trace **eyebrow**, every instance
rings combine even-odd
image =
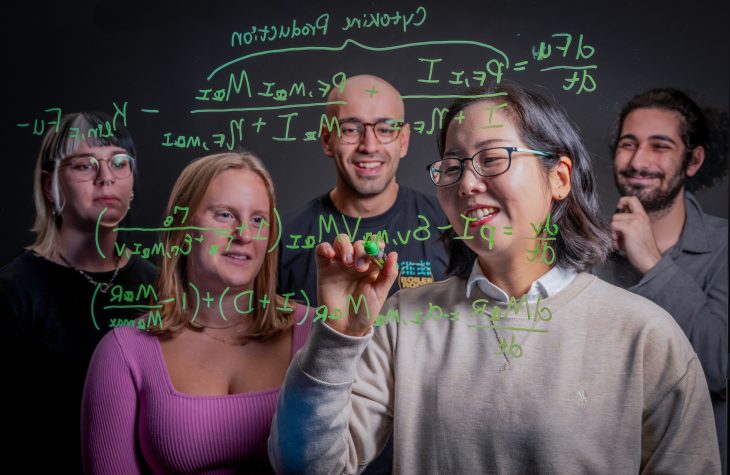
[[[671,137],[664,135],[659,134],[655,134],[648,137],[649,140],[656,140],[665,141],[670,143],[674,145],[678,144]],[[633,140],[638,142],[640,140],[633,134],[625,134],[619,137],[619,141],[621,140],[628,139]]]
[[[490,139],[478,142],[474,146],[475,149],[481,150],[492,147],[496,143],[510,143],[511,141],[506,139],[498,138],[496,139]],[[450,155],[455,154],[464,153],[461,148],[452,148],[445,152],[444,155]]]
[[[339,123],[350,122],[358,122],[363,123],[364,121],[359,118],[355,117],[345,117],[337,120]],[[403,120],[404,119],[400,119],[391,117],[379,117],[381,118],[377,118],[372,122],[374,123],[391,120],[391,121],[395,121],[402,122]]]
[[[64,156],[63,158],[72,158],[90,156],[96,158],[96,155],[92,152],[81,152],[75,151],[72,153]],[[116,151],[114,151],[112,156],[118,155],[122,155],[122,154],[131,156],[129,152],[125,149],[118,147]]]
[[[206,210],[211,211],[222,208],[226,209],[230,209],[235,211],[235,207],[229,203],[217,202],[218,203],[213,203],[206,208]],[[252,212],[256,214],[269,214],[269,209],[258,208],[254,208]]]
[[[217,203],[213,203],[208,206],[205,207],[204,212],[213,213],[214,213],[222,209],[230,210],[232,211],[231,207],[224,203],[219,203],[221,202]]]

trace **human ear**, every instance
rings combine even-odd
[[[400,154],[400,158],[403,158],[407,153],[409,145],[410,135],[410,124],[405,123],[401,126],[400,135],[400,141],[401,147]]]
[[[705,156],[705,151],[703,146],[697,146],[692,150],[691,155],[686,171],[686,176],[691,177],[695,175],[699,170],[704,162]]]
[[[567,197],[571,189],[572,161],[569,157],[560,155],[558,163],[554,166],[550,172],[550,176],[551,192],[553,200],[559,201]]]
[[[321,131],[321,141],[323,149],[324,154],[329,157],[333,157],[334,153],[330,144],[330,141],[332,134],[330,130],[323,127]]]
[[[41,173],[41,177],[42,189],[45,197],[48,201],[53,202],[52,181],[52,173],[44,169]]]

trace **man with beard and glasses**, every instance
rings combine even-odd
[[[437,227],[449,224],[436,198],[396,183],[396,172],[400,161],[407,153],[411,128],[404,120],[404,104],[400,94],[391,84],[376,76],[358,75],[349,78],[342,89],[336,88],[328,95],[327,124],[320,130],[324,154],[333,160],[336,170],[336,183],[332,190],[312,200],[302,208],[284,217],[277,290],[283,295],[290,292],[292,298],[302,300],[305,293],[312,308],[317,306],[317,279],[314,245],[333,241],[339,233],[348,233],[353,240],[371,238],[383,241],[387,252],[394,250],[399,253],[399,275],[389,294],[403,288],[411,288],[444,279],[448,259],[445,247],[438,240],[440,233]],[[392,462],[392,446],[390,442],[382,453],[366,470],[365,474],[390,473]]]
[[[705,214],[691,192],[707,187],[720,180],[726,172],[727,152],[727,130],[721,127],[713,128],[697,104],[681,91],[665,88],[647,91],[632,98],[621,111],[612,142],[615,182],[621,195],[611,222],[615,250],[607,263],[594,271],[601,278],[640,295],[660,305],[672,315],[688,337],[703,367],[711,395],[723,465],[725,473],[727,330],[728,262],[728,220]]]

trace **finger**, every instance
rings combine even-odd
[[[384,273],[386,276],[386,278],[393,278],[397,277],[398,273],[398,268],[397,264],[398,258],[398,253],[394,251],[387,254],[386,261],[384,267]]]
[[[315,254],[318,268],[329,263],[335,256],[335,251],[329,243],[325,242],[316,246],[315,250]]]
[[[615,231],[611,231],[611,237],[614,249],[620,249],[620,242],[619,233]]]
[[[363,241],[358,241],[353,245],[355,263],[356,269],[361,272],[367,271],[370,267],[372,263],[369,256],[365,251]]]
[[[636,221],[637,219],[636,215],[635,215],[631,213],[624,213],[620,214],[617,214],[613,216],[612,221],[611,220],[612,225],[615,223],[623,224],[627,224]]]
[[[631,229],[631,220],[619,219],[614,219],[611,223],[611,227],[612,231],[622,234]]]
[[[346,266],[350,267],[354,264],[353,250],[353,246],[347,234],[339,234],[336,239],[334,246],[335,251],[338,257]]]
[[[645,213],[643,206],[640,201],[636,196],[624,196],[619,199],[618,207],[623,208],[625,212],[632,213]]]
[[[617,214],[618,215],[614,215],[610,223],[610,226],[612,231],[615,230],[616,226],[618,226],[624,221],[621,221],[618,219],[619,215]]]
[[[614,248],[617,250],[623,250],[625,241],[625,234],[620,227],[612,228],[612,237]]]
[[[397,262],[398,256],[397,252],[390,252],[387,256],[383,267],[378,276],[374,285],[378,290],[380,292],[385,292],[385,296],[392,286],[398,275]]]

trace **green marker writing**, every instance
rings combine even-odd
[[[376,241],[369,240],[364,243],[364,249],[370,260],[374,262],[381,268],[384,266],[386,257],[384,250],[381,250],[378,245]]]

